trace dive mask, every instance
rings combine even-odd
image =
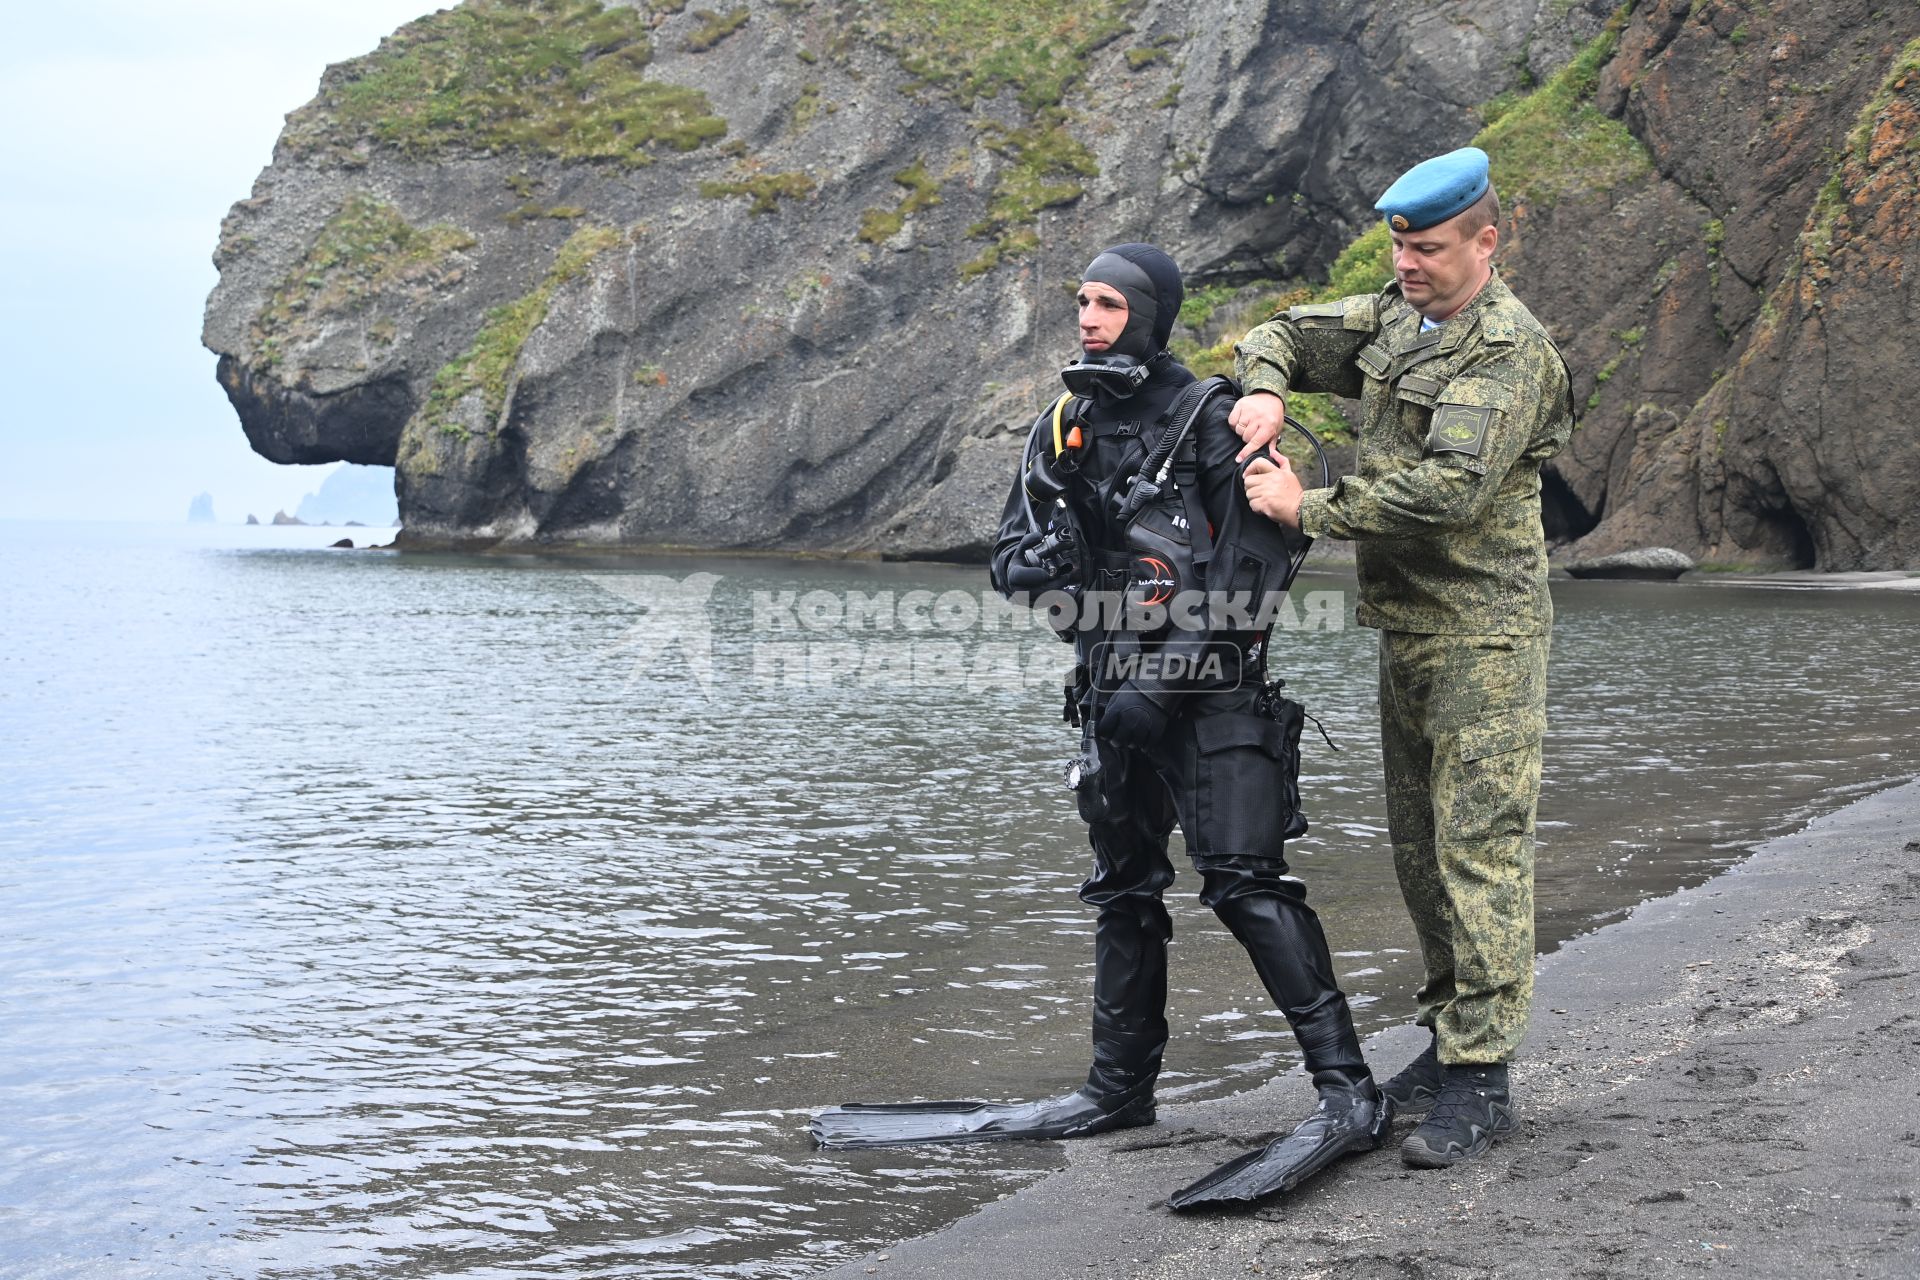
[[[1153,361],[1142,362],[1125,355],[1084,355],[1062,368],[1061,377],[1066,387],[1075,397],[1092,398],[1097,389],[1114,398],[1125,398],[1134,394],[1151,375]]]

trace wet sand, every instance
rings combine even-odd
[[[1162,1108],[1159,1126],[1070,1144],[1070,1167],[947,1229],[826,1272],[829,1277],[1152,1277],[1160,1280],[1262,1274],[1328,1280],[1663,1276],[1722,1270],[1745,1277],[1913,1277],[1920,1271],[1920,1001],[1920,781],[1868,797],[1759,848],[1745,861],[1700,886],[1656,900],[1540,960],[1534,1023],[1513,1075],[1522,1128],[1483,1159],[1443,1172],[1405,1170],[1392,1147],[1347,1161],[1295,1195],[1246,1214],[1180,1218],[1164,1208],[1165,1195],[1311,1109],[1311,1087],[1299,1072],[1227,1100]],[[1425,1032],[1404,1025],[1369,1040],[1369,1055],[1385,1075],[1422,1047]]]

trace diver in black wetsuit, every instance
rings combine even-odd
[[[848,1104],[819,1114],[809,1129],[823,1147],[1078,1136],[1154,1122],[1154,1083],[1166,1044],[1167,945],[1173,931],[1161,894],[1174,878],[1167,838],[1178,820],[1209,905],[1248,951],[1260,979],[1293,1028],[1321,1099],[1318,1109],[1290,1135],[1173,1195],[1175,1208],[1252,1199],[1289,1187],[1348,1152],[1377,1147],[1390,1115],[1364,1061],[1318,920],[1284,860],[1284,840],[1306,830],[1296,802],[1300,708],[1265,685],[1265,610],[1283,594],[1305,545],[1300,536],[1250,512],[1235,459],[1242,443],[1228,422],[1234,388],[1224,378],[1201,383],[1165,349],[1184,291],[1174,261],[1152,245],[1126,244],[1102,252],[1086,270],[1078,296],[1082,357],[1062,371],[1068,391],[1037,420],[1005,508],[990,572],[1001,593],[1073,603],[1078,615],[1059,624],[1077,648],[1066,716],[1083,730],[1082,753],[1069,770],[1096,859],[1079,895],[1097,909],[1091,1071],[1078,1091],[1033,1103]]]

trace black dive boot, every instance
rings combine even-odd
[[[1437,1032],[1423,1052],[1381,1086],[1382,1092],[1393,1101],[1396,1114],[1406,1116],[1423,1116],[1431,1111],[1444,1081],[1445,1070],[1437,1058]]]
[[[1401,1145],[1401,1156],[1405,1164],[1419,1168],[1443,1168],[1484,1154],[1497,1139],[1513,1133],[1516,1123],[1510,1098],[1506,1063],[1444,1067],[1445,1077],[1430,1114]]]
[[[1155,1123],[1154,1087],[1168,1035],[1164,1015],[1167,987],[1166,948],[1172,927],[1160,902],[1124,898],[1102,906],[1095,934],[1095,992],[1093,1022],[1093,1062],[1085,1086],[1067,1095],[1022,1104],[961,1101],[884,1104],[851,1103],[825,1110],[811,1119],[808,1132],[819,1146],[831,1149],[1079,1137]]]
[[[1181,1211],[1246,1204],[1290,1190],[1348,1154],[1378,1149],[1390,1124],[1394,1105],[1379,1092],[1369,1074],[1335,1070],[1315,1073],[1319,1101],[1315,1111],[1290,1134],[1222,1166],[1169,1198],[1171,1208]]]
[[[1261,1150],[1233,1160],[1170,1197],[1170,1207],[1181,1210],[1242,1204],[1290,1190],[1346,1155],[1379,1148],[1390,1123],[1393,1107],[1376,1086],[1364,1062],[1347,1003],[1335,981],[1324,935],[1297,882],[1284,879],[1284,863],[1254,860],[1213,860],[1201,868],[1207,883],[1202,896],[1245,947],[1269,995],[1286,1016],[1303,1051],[1319,1095],[1317,1110],[1287,1135]]]

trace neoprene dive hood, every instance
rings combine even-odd
[[[1173,260],[1158,247],[1142,243],[1126,243],[1103,250],[1084,270],[1081,281],[1104,284],[1119,291],[1129,304],[1127,323],[1109,351],[1098,356],[1083,354],[1063,368],[1062,377],[1071,393],[1090,397],[1096,390],[1121,398],[1132,395],[1151,375],[1164,352],[1185,295],[1181,274]]]

